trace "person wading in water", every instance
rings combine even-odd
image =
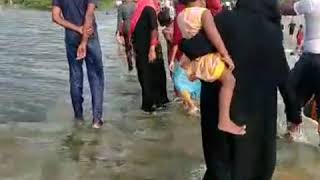
[[[102,117],[103,113],[103,102],[104,80],[104,75],[101,49],[97,31],[97,26],[95,21],[94,12],[97,6],[97,0],[53,0],[52,3],[53,6],[52,11],[52,21],[65,28],[65,43],[68,62],[69,65],[70,87],[71,98],[74,111],[75,124],[82,125],[84,120],[83,113],[83,71],[82,66],[84,61],[86,64],[88,77],[92,98],[92,111],[93,115],[92,128],[99,128],[103,125],[103,121]]]
[[[289,83],[294,92],[296,103],[296,110],[299,112],[297,117],[290,122],[288,126],[288,130],[291,136],[295,137],[298,132],[300,132],[300,125],[302,122],[301,109],[306,103],[314,95],[317,106],[317,114],[320,118],[320,81],[316,78],[320,76],[320,10],[320,0],[301,0],[296,2],[290,1],[283,3],[280,8],[283,15],[289,15],[293,16],[298,15],[304,15],[305,20],[306,24],[306,31],[304,39],[304,44],[303,53],[299,61],[295,65],[290,74],[289,79]],[[318,132],[320,135],[320,124],[318,127]],[[315,120],[319,122],[319,118]]]

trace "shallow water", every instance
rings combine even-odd
[[[108,17],[101,12],[98,13],[99,30],[103,53],[106,82],[104,108],[106,124],[103,129],[96,131],[90,130],[90,92],[86,81],[85,84],[85,100],[87,126],[81,129],[73,129],[72,124],[72,111],[69,98],[68,71],[63,41],[63,30],[52,24],[48,12],[20,10],[7,10],[3,9],[0,13],[0,180],[7,180],[142,180],[200,180],[205,168],[202,155],[200,126],[198,118],[187,116],[179,104],[173,103],[168,110],[151,117],[143,115],[139,110],[140,98],[140,91],[135,73],[127,73],[122,49],[117,46],[114,39],[115,15],[112,11]],[[318,140],[313,132],[314,125],[306,123],[304,143],[289,144],[283,140],[279,140],[278,153],[278,165],[275,180],[308,180],[319,179],[320,175],[318,171],[320,164],[319,150],[316,146]],[[279,99],[279,130],[283,133],[283,106]],[[173,87],[167,85],[171,93]]]

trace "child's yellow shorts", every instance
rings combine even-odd
[[[220,54],[218,53],[210,53],[210,54],[200,57],[194,60],[189,63],[186,69],[186,71],[189,77],[195,77],[198,79],[203,80],[209,82],[213,82],[221,78],[222,75],[226,67],[225,63],[224,63]]]

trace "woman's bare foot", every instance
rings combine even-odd
[[[289,123],[288,121],[287,129],[288,133],[295,134],[299,133],[300,129],[300,124]]]
[[[222,131],[236,135],[245,135],[246,133],[246,128],[245,124],[244,126],[239,126],[237,125],[229,119],[229,120],[227,119],[223,119],[225,120],[220,120],[218,125],[218,129]]]

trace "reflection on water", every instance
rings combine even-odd
[[[99,12],[98,16],[100,36],[104,55],[104,64],[106,80],[105,101],[104,107],[106,126],[98,131],[90,130],[90,95],[87,83],[84,89],[87,125],[80,129],[74,129],[71,122],[72,114],[68,92],[68,70],[63,41],[63,31],[51,23],[49,12],[17,10],[3,10],[0,16],[0,124],[0,179],[7,180],[101,180],[200,180],[205,169],[202,154],[200,126],[198,119],[186,115],[179,104],[172,104],[168,110],[164,111],[153,117],[142,115],[139,109],[140,99],[140,92],[135,73],[127,73],[122,49],[116,46],[114,38],[115,14],[111,13],[108,17]],[[303,144],[289,144],[279,140],[278,153],[278,166],[275,180],[295,179],[300,180],[313,180],[320,176],[318,172],[320,162],[318,154],[319,150],[314,146]],[[310,140],[311,144],[315,144],[315,135],[308,132],[314,127],[306,122],[306,138]],[[279,99],[279,118],[283,121],[283,106]]]

